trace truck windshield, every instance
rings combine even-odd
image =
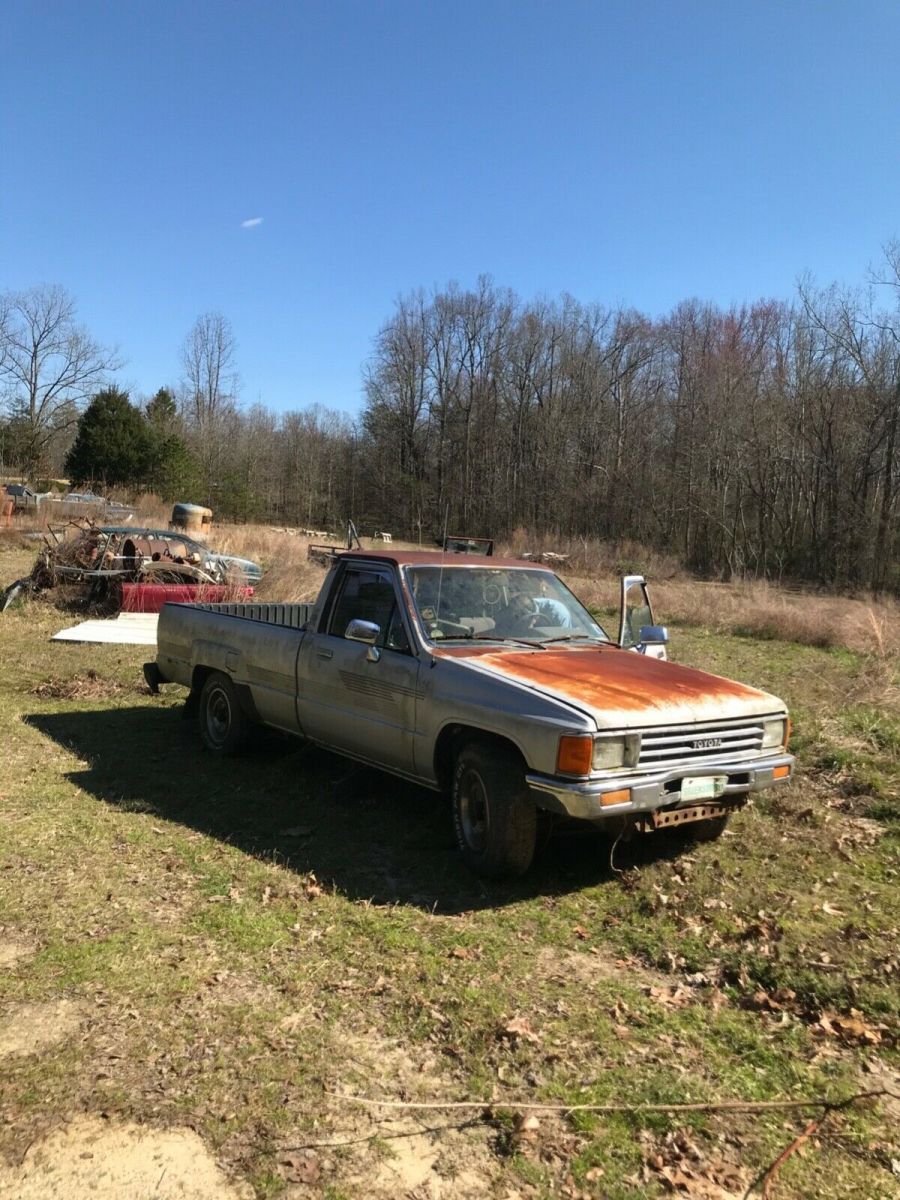
[[[443,566],[408,567],[406,572],[420,623],[427,637],[432,640],[475,639],[506,641],[561,642],[586,640],[609,642],[609,637],[577,599],[552,572],[530,568],[483,568],[452,564]]]

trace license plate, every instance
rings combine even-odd
[[[727,776],[706,776],[702,777],[686,777],[682,779],[680,793],[682,801],[690,801],[715,798],[723,794],[727,780]]]

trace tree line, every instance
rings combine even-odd
[[[865,290],[817,289],[805,282],[792,303],[766,301],[724,309],[692,299],[655,320],[633,310],[582,304],[569,297],[525,302],[485,278],[469,291],[455,287],[403,297],[379,333],[365,375],[366,500],[377,518],[411,530],[438,526],[449,511],[451,524],[468,533],[507,533],[516,526],[611,540],[633,539],[672,553],[703,575],[804,579],[840,586],[900,589],[900,247],[893,245]]]
[[[690,299],[662,318],[570,298],[526,300],[482,277],[473,288],[449,287],[403,296],[377,334],[363,373],[364,406],[357,419],[316,406],[284,413],[239,403],[235,335],[221,313],[200,316],[181,346],[182,379],[148,397],[129,397],[110,383],[119,361],[74,323],[74,304],[60,288],[6,296],[0,306],[0,375],[7,405],[0,433],[1,463],[30,472],[66,469],[74,481],[151,487],[165,497],[209,503],[221,516],[335,530],[351,515],[360,526],[429,541],[449,522],[452,532],[503,537],[519,526],[543,534],[633,540],[675,555],[699,573],[714,577],[755,576],[900,591],[900,248],[893,243],[863,289],[817,288],[805,281],[790,302],[766,301],[726,308]]]

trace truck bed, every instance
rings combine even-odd
[[[190,607],[226,616],[236,617],[252,621],[300,630],[305,628],[312,605],[304,603],[255,603],[234,601],[236,602],[203,602],[191,604]]]

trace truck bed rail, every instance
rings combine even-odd
[[[302,603],[201,602],[187,606],[215,613],[299,630],[303,629],[308,621],[311,605]]]

